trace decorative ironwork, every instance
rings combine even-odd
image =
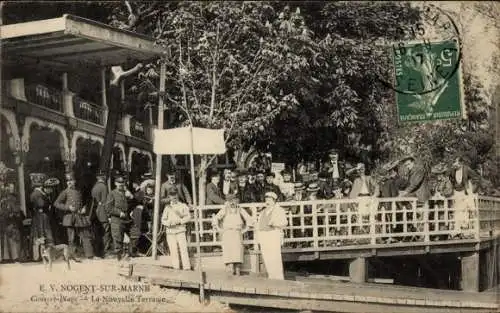
[[[28,101],[45,107],[49,109],[57,111],[62,112],[63,97],[61,91],[39,84],[29,84],[31,85],[26,85],[25,90],[26,96]]]
[[[104,126],[105,123],[104,118],[104,109],[103,107],[81,98],[77,96],[73,97],[73,107],[74,113],[76,117],[96,124]]]

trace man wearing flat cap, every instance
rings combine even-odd
[[[93,201],[92,205],[95,212],[96,218],[95,224],[96,236],[95,249],[97,253],[105,258],[109,258],[112,253],[112,247],[111,230],[109,222],[109,217],[106,211],[106,207],[105,203],[109,192],[106,182],[106,174],[100,171],[97,175],[97,181],[93,187],[91,193]]]
[[[322,167],[322,171],[328,172],[328,180],[334,182],[338,184],[345,178],[345,168],[344,164],[340,162],[339,157],[339,153],[338,149],[330,149],[328,153],[328,160],[324,163]]]
[[[116,187],[110,192],[106,201],[107,214],[110,216],[110,225],[114,248],[114,251],[117,258],[119,260],[126,256],[123,252],[123,244],[124,234],[129,232],[131,221],[130,213],[128,205],[128,201],[126,196],[125,181],[122,176],[116,177],[114,182]]]
[[[278,196],[273,192],[267,192],[265,195],[265,207],[260,210],[256,226],[256,236],[259,243],[266,270],[267,270],[268,278],[275,279],[284,280],[284,276],[281,251],[281,248],[283,236],[283,230],[287,225],[288,223],[285,210],[276,203]]]
[[[67,173],[65,176],[67,184],[67,188],[62,191],[57,198],[54,204],[55,207],[64,213],[62,224],[66,229],[68,238],[68,243],[72,257],[76,260],[76,245],[75,240],[77,235],[82,240],[85,257],[91,259],[94,255],[93,249],[91,241],[90,222],[88,218],[88,213],[87,208],[83,205],[82,196],[79,190],[77,190],[75,184],[76,182],[73,173]]]
[[[417,197],[419,202],[426,202],[430,197],[430,193],[428,179],[428,171],[421,162],[416,162],[415,157],[411,156],[407,156],[400,160],[400,163],[407,168],[408,185],[400,194],[401,197]]]

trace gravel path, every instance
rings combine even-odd
[[[71,263],[71,270],[67,270],[64,263],[59,261],[54,263],[52,272],[47,271],[42,264],[6,264],[0,265],[0,312],[163,312],[234,312],[226,306],[219,303],[213,303],[203,306],[198,301],[198,296],[185,291],[161,288],[155,286],[127,280],[117,274],[119,265],[116,260],[86,260],[81,263]]]

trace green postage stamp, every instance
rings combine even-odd
[[[446,119],[460,119],[463,114],[463,98],[460,65],[461,56],[457,41],[451,40],[437,42],[425,42],[405,44],[401,43],[393,49],[393,58],[395,70],[395,80],[396,100],[398,110],[398,118],[400,122],[421,122]]]

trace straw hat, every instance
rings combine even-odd
[[[317,183],[313,183],[309,184],[306,191],[309,192],[316,192],[320,190],[320,189]]]
[[[305,188],[304,184],[300,182],[296,182],[294,185],[294,190],[297,191],[301,191],[305,190]]]
[[[30,173],[29,175],[32,187],[39,187],[43,186],[44,182],[48,179],[48,176],[46,174],[42,173]]]
[[[53,187],[59,185],[60,183],[59,179],[53,177],[45,180],[43,184],[43,187]]]
[[[265,194],[265,198],[272,198],[276,201],[278,198],[277,194],[274,192],[266,192]]]

